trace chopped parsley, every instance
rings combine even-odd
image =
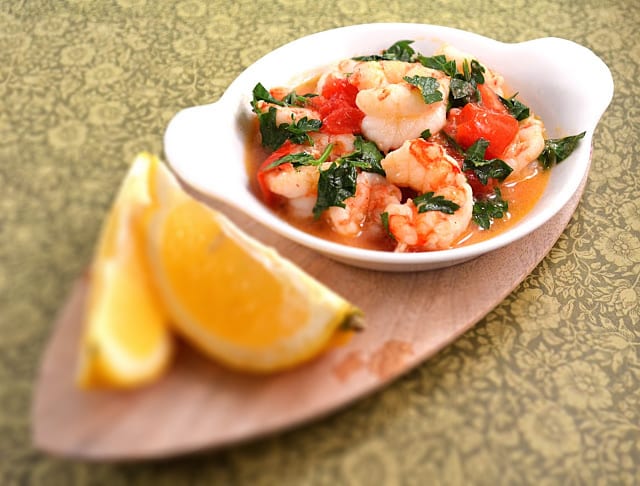
[[[515,99],[518,93],[517,93],[508,98],[504,98],[498,95],[499,99],[509,112],[518,121],[522,121],[530,116],[530,109],[525,105],[518,100]]]
[[[317,199],[313,209],[313,215],[317,220],[325,210],[332,206],[345,207],[344,200],[355,195],[356,189],[357,169],[352,163],[345,163],[339,164],[335,161],[325,170],[320,170]]]
[[[436,79],[432,77],[427,77],[415,75],[411,77],[407,76],[403,77],[404,81],[414,86],[418,87],[422,95],[423,100],[425,104],[431,104],[443,100],[442,92],[438,90],[440,85]]]
[[[480,138],[466,151],[462,169],[464,171],[472,171],[483,185],[487,185],[490,178],[496,179],[502,181],[514,170],[501,159],[495,159],[485,160],[484,156],[489,143],[486,139]]]
[[[416,53],[414,49],[409,45],[415,41],[411,40],[402,40],[395,43],[387,49],[382,51],[381,55],[376,54],[372,55],[354,57],[353,60],[360,61],[370,61],[393,60],[408,62],[414,62]]]
[[[488,197],[485,199],[475,201],[472,212],[472,219],[481,229],[488,229],[491,225],[493,220],[497,218],[502,218],[508,213],[508,201],[502,199],[502,197],[500,189],[496,187],[493,195]]]
[[[460,208],[459,204],[447,199],[440,195],[436,196],[434,192],[428,192],[414,198],[413,202],[416,206],[418,213],[423,213],[429,211],[439,211],[448,214],[454,214],[454,212]]]
[[[438,70],[444,72],[448,76],[453,78],[457,72],[456,62],[453,60],[447,60],[445,55],[438,55],[429,57],[418,55],[417,60],[423,65],[428,68]]]
[[[293,106],[305,107],[309,102],[310,98],[317,97],[318,95],[314,93],[310,93],[303,95],[298,95],[294,90],[287,94],[282,100],[286,105]]]
[[[257,83],[252,92],[253,98],[251,102],[251,106],[256,114],[260,114],[262,112],[258,109],[257,102],[262,101],[280,106],[286,106],[285,102],[276,99],[272,97],[270,93],[261,83]]]
[[[425,130],[421,132],[420,137],[426,140],[427,139],[431,137],[431,132],[429,129],[425,129]]]
[[[381,220],[382,226],[388,236],[395,240],[396,240],[395,236],[391,231],[389,227],[389,216],[388,212],[385,211],[380,214],[380,218]]]
[[[565,160],[575,149],[580,139],[581,139],[585,136],[586,132],[583,132],[579,134],[558,139],[551,139],[545,140],[545,145],[541,154],[539,155],[538,160],[546,170],[547,169]]]
[[[354,143],[354,151],[336,160],[325,170],[321,170],[318,185],[318,196],[313,210],[314,218],[319,218],[323,211],[332,206],[345,207],[344,200],[355,195],[356,187],[357,169],[382,175],[386,175],[381,165],[382,154],[373,142],[365,141],[362,137],[357,136]]]
[[[318,131],[322,124],[321,120],[304,117],[296,121],[292,113],[292,123],[284,123],[277,125],[276,120],[277,109],[273,106],[270,106],[267,111],[261,111],[258,106],[258,102],[262,101],[279,106],[300,106],[300,103],[306,103],[309,97],[314,95],[298,96],[294,91],[290,93],[282,100],[276,100],[262,84],[258,82],[252,91],[253,97],[251,104],[253,112],[257,115],[259,122],[262,141],[262,145],[272,150],[279,148],[286,140],[290,140],[296,144],[313,144],[308,132]]]
[[[333,144],[329,144],[318,159],[315,159],[312,154],[305,152],[301,152],[288,154],[272,162],[262,170],[269,170],[286,163],[291,163],[293,167],[308,166],[318,166],[325,162],[328,158],[333,148]]]

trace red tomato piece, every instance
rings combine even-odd
[[[357,88],[346,79],[329,76],[324,84],[321,96],[315,97],[311,99],[311,105],[318,111],[322,118],[322,132],[332,134],[359,133],[361,129],[361,124],[364,114],[356,105],[355,100],[358,92]]]
[[[358,89],[345,78],[337,78],[333,76],[329,76],[326,80],[322,92],[322,96],[329,99],[332,98],[340,98],[344,100],[349,104],[354,107],[356,106],[355,100],[358,92]]]
[[[327,114],[323,115],[321,131],[325,133],[333,134],[358,133],[361,131],[361,123],[365,114],[356,107],[353,107],[340,100],[329,100],[332,108]]]
[[[286,164],[270,169],[266,168],[273,162],[293,152],[294,145],[289,139],[286,142],[262,162],[257,172],[257,180],[265,201],[268,205],[274,203],[274,194],[269,189],[266,183],[265,177],[267,173],[276,170],[280,170],[290,164]]]
[[[477,197],[484,198],[494,193],[494,188],[499,184],[496,179],[490,178],[486,185],[482,184],[482,183],[474,172],[470,170],[464,172],[468,183],[472,189],[473,195]]]
[[[497,94],[490,87],[485,84],[481,84],[477,86],[480,93],[481,98],[481,102],[483,106],[492,111],[499,113],[509,114],[507,109],[500,100]]]
[[[479,139],[483,138],[489,142],[485,155],[486,160],[499,157],[514,138],[518,131],[518,121],[507,112],[497,112],[489,109],[485,106],[475,103],[467,103],[460,111],[452,109],[449,115],[449,119],[445,131],[449,136],[453,137],[460,146],[466,150]]]

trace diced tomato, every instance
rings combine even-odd
[[[444,129],[447,134],[453,138],[462,148],[467,149],[480,138],[487,140],[489,144],[485,153],[485,159],[498,158],[515,137],[518,131],[518,121],[502,107],[504,111],[496,111],[483,104],[469,103],[461,109],[450,109],[447,124]]]
[[[494,192],[494,188],[499,184],[496,179],[490,178],[486,185],[482,184],[482,183],[474,172],[470,170],[464,172],[467,180],[472,190],[474,196],[484,198]]]
[[[268,205],[274,203],[274,194],[269,189],[266,183],[266,174],[274,170],[281,170],[281,168],[286,166],[287,164],[271,169],[266,169],[271,163],[291,153],[294,148],[294,144],[288,139],[284,144],[275,151],[267,158],[261,164],[257,172],[257,180],[265,201]]]
[[[349,104],[354,107],[356,106],[355,100],[359,90],[345,78],[337,78],[333,76],[329,76],[325,81],[321,95],[326,99],[337,98],[341,98]]]
[[[477,86],[480,93],[482,105],[488,109],[498,113],[503,113],[508,114],[508,110],[506,108],[500,100],[497,94],[490,87],[485,84],[481,84]]]
[[[328,134],[360,133],[361,129],[361,124],[364,114],[356,105],[355,101],[358,91],[356,87],[349,83],[347,79],[329,76],[324,85],[321,95],[317,97],[311,98],[311,104],[320,114],[322,118],[322,124],[321,131]]]

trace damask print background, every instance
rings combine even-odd
[[[2,1],[0,15],[0,485],[282,484],[638,484],[640,475],[640,107],[640,11],[632,0],[585,1],[465,0],[306,1],[296,0],[180,1],[132,0]],[[595,135],[592,172],[577,213],[549,255],[509,297],[457,342],[383,391],[314,424],[267,439],[217,452],[156,463],[117,465],[75,463],[47,457],[30,447],[29,412],[34,376],[56,312],[74,280],[87,265],[101,221],[132,157],[142,149],[162,154],[162,133],[171,116],[183,107],[215,101],[242,70],[268,51],[302,35],[343,25],[382,21],[404,21],[440,24],[470,30],[511,43],[546,36],[566,37],[592,49],[612,68],[616,96]]]

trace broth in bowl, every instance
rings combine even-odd
[[[482,241],[509,229],[526,215],[543,194],[551,167],[569,156],[585,133],[558,139],[548,139],[541,119],[508,86],[503,76],[467,53],[447,44],[428,56],[413,49],[411,41],[398,41],[382,52],[343,59],[298,86],[265,88],[260,82],[253,88],[251,105],[256,121],[250,135],[248,168],[253,192],[288,223],[306,232],[341,244],[368,249],[399,252],[420,252],[449,249]]]

